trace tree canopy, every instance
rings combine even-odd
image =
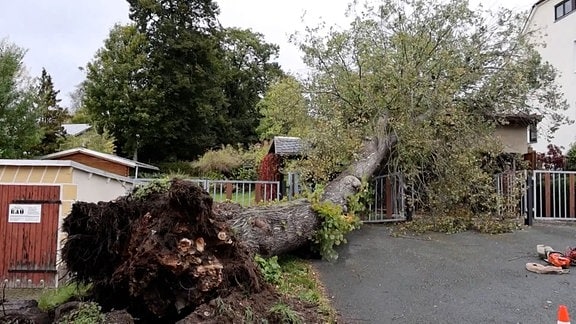
[[[311,72],[305,82],[314,123],[310,138],[309,167],[317,180],[325,181],[355,158],[364,136],[393,139],[395,143],[386,162],[386,173],[402,172],[412,185],[421,187],[422,198],[442,212],[459,205],[478,205],[494,203],[486,198],[493,188],[491,174],[483,171],[484,157],[498,154],[501,150],[492,135],[494,127],[502,115],[536,113],[551,117],[557,124],[568,121],[561,113],[567,106],[554,82],[556,71],[541,59],[534,46],[533,36],[523,30],[525,16],[503,8],[495,12],[470,8],[467,0],[436,2],[417,0],[398,1],[386,0],[371,4],[351,4],[348,14],[352,24],[346,29],[312,27],[294,38],[305,54],[304,60]]]
[[[83,103],[91,118],[101,132],[109,130],[116,139],[120,151],[128,155],[132,154],[136,148],[137,134],[144,140],[143,145],[149,145],[158,139],[159,132],[163,132],[160,126],[160,117],[157,111],[163,109],[158,106],[160,99],[159,91],[149,86],[149,75],[147,67],[146,41],[145,36],[137,32],[136,27],[132,25],[125,26],[117,25],[112,30],[102,49],[97,52],[96,57],[87,67],[87,78],[82,86],[84,90],[84,98]]]
[[[279,66],[273,62],[278,52],[277,46],[265,42],[262,35],[247,30],[222,28],[217,20],[218,6],[210,0],[162,1],[129,0],[132,24],[127,26],[115,26],[104,46],[89,65],[85,89],[85,105],[99,129],[108,129],[117,140],[119,153],[130,156],[137,148],[142,159],[151,160],[194,159],[208,149],[230,143],[248,143],[257,141],[256,129],[260,115],[255,106],[273,79],[282,74]]]
[[[26,72],[22,61],[25,54],[25,50],[5,40],[0,40],[0,158],[22,158],[30,155],[33,148],[40,142],[41,136],[41,131],[37,122],[38,112],[34,104],[35,96],[35,90],[32,81],[26,76]]]
[[[302,84],[293,76],[286,76],[272,84],[262,99],[258,102],[257,106],[262,116],[257,130],[261,140],[269,140],[276,136],[289,136],[306,137],[311,130],[311,123],[312,119],[309,110],[309,105],[304,95],[305,90]]]
[[[38,122],[42,132],[42,136],[41,141],[37,147],[33,151],[33,155],[44,155],[53,153],[59,150],[59,147],[65,139],[66,133],[62,125],[70,117],[67,110],[60,106],[58,97],[59,91],[55,89],[50,75],[43,67],[39,83],[36,99],[36,103],[39,115],[40,114]]]

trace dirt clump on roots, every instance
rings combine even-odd
[[[62,249],[62,257],[73,280],[92,285],[91,298],[102,306],[104,310],[125,309],[140,323],[172,323],[185,319],[186,323],[243,323],[248,318],[265,319],[272,324],[280,311],[273,312],[275,305],[287,305],[306,323],[321,322],[315,309],[296,300],[282,298],[272,286],[264,281],[250,251],[243,242],[236,238],[226,219],[233,216],[238,207],[215,207],[209,194],[199,187],[189,182],[174,179],[169,184],[168,189],[127,195],[111,202],[90,203],[80,202],[74,204],[71,212],[64,221],[63,230],[69,235]],[[215,215],[214,210],[230,212]]]

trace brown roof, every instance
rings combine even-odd
[[[533,124],[537,124],[543,120],[543,116],[538,114],[520,113],[505,113],[501,114],[496,114],[491,116],[497,123],[502,124],[528,125]]]
[[[116,155],[109,154],[96,151],[85,148],[79,147],[47,155],[41,157],[38,159],[45,160],[49,160],[62,158],[74,154],[79,153],[98,158],[106,160],[111,162],[129,167],[134,168],[138,167],[153,170],[159,170],[159,168],[155,166],[132,160],[120,157]]]

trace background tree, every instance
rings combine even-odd
[[[60,144],[65,140],[66,133],[62,125],[70,117],[67,110],[59,105],[61,100],[57,98],[59,91],[55,90],[51,77],[43,67],[39,83],[38,93],[36,101],[37,108],[40,115],[38,122],[43,134],[41,142],[33,151],[33,155],[44,155],[56,152],[59,148]]]
[[[144,36],[148,63],[147,68],[149,86],[159,90],[159,95],[150,112],[159,121],[146,126],[154,129],[154,134],[142,137],[142,154],[156,159],[190,159],[202,152],[204,148],[216,145],[218,129],[211,127],[216,119],[221,118],[225,104],[225,96],[221,88],[222,80],[221,52],[219,46],[217,14],[219,9],[212,0],[197,0],[181,1],[177,0],[161,1],[129,0],[130,8],[130,17],[134,22],[139,33]],[[156,145],[146,145],[151,142]]]
[[[98,133],[95,129],[90,129],[84,133],[76,136],[67,136],[65,140],[60,144],[60,150],[64,150],[82,147],[104,153],[114,154],[116,149],[115,146],[115,140],[113,136],[105,129],[102,133]]]
[[[572,171],[576,171],[576,144],[572,143],[574,144],[571,144],[569,149],[566,155],[566,170]]]
[[[164,131],[157,111],[161,103],[159,91],[150,85],[151,81],[148,68],[147,47],[145,36],[137,31],[134,25],[121,26],[117,24],[111,31],[109,37],[105,41],[104,47],[98,51],[94,60],[87,65],[87,78],[81,87],[85,94],[82,102],[95,126],[100,133],[109,130],[116,140],[120,153],[126,156],[130,156],[134,153],[137,143],[137,135],[140,135],[141,145],[147,146],[156,143],[161,144],[161,137]],[[77,113],[83,113],[81,108]]]
[[[258,136],[256,131],[261,115],[257,105],[271,83],[281,77],[283,73],[278,64],[270,61],[278,57],[279,47],[265,42],[263,35],[252,31],[234,28],[223,29],[223,44],[225,69],[223,86],[226,97],[226,113],[220,116],[221,124],[214,125],[219,131],[219,143],[227,144],[246,143],[254,143],[258,141]]]
[[[68,121],[69,123],[84,124],[91,124],[92,120],[89,112],[85,105],[84,101],[86,96],[85,92],[86,82],[81,82],[80,84],[76,85],[75,89],[69,94],[70,100],[69,112],[70,114]],[[82,68],[79,70],[84,71],[84,69]]]
[[[269,140],[276,136],[289,136],[306,137],[311,130],[312,115],[309,111],[309,105],[304,95],[305,90],[301,83],[293,76],[286,76],[273,83],[268,90],[265,95],[259,102],[257,106],[262,116],[257,131],[261,140]]]
[[[570,154],[571,149],[569,150],[568,155],[568,162],[566,157],[564,156],[562,150],[559,146],[550,143],[547,147],[547,151],[543,153],[537,153],[537,164],[541,169],[546,170],[550,170],[555,171],[560,170],[564,170],[567,165],[567,163],[569,167],[571,165]]]
[[[490,210],[493,196],[492,175],[482,170],[481,153],[495,156],[501,151],[498,144],[491,139],[497,115],[515,113],[539,113],[553,119],[558,123],[567,122],[561,113],[567,106],[554,82],[556,74],[552,67],[541,60],[531,41],[532,35],[523,31],[525,16],[504,9],[494,12],[469,8],[466,0],[453,0],[440,3],[420,0],[399,1],[383,1],[375,5],[352,5],[349,13],[352,19],[350,27],[345,30],[310,28],[306,34],[297,36],[297,42],[305,54],[305,61],[312,72],[306,82],[316,123],[315,132],[308,140],[312,143],[307,162],[316,168],[313,172],[319,181],[327,181],[337,171],[357,158],[362,138],[376,136],[377,142],[390,144],[385,159],[387,168],[381,171],[385,173],[402,172],[410,184],[418,188],[419,199],[436,213],[457,215],[461,209]]]
[[[41,132],[37,124],[38,112],[34,104],[36,95],[32,83],[26,76],[26,72],[22,61],[26,52],[21,48],[4,40],[0,40],[0,158],[20,158],[30,156],[31,150],[40,142]]]
[[[268,87],[269,82],[282,73],[278,65],[271,61],[277,57],[278,46],[265,43],[262,36],[247,30],[222,28],[217,20],[218,8],[214,2],[205,0],[183,1],[156,1],[130,0],[130,16],[135,24],[130,26],[117,26],[111,33],[104,46],[89,65],[85,90],[85,105],[98,129],[108,129],[117,140],[119,154],[131,155],[137,147],[142,160],[192,160],[209,149],[218,147],[222,144],[255,142],[259,113],[255,106]]]

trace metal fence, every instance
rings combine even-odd
[[[374,177],[373,187],[374,193],[371,201],[368,207],[369,211],[368,214],[363,217],[363,222],[368,223],[375,223],[390,222],[406,220],[405,191],[405,184],[404,177],[400,174],[391,174],[387,175]]]
[[[517,211],[520,215],[525,217],[527,224],[532,224],[532,220],[551,220],[576,221],[576,172],[572,171],[559,171],[536,170],[532,171],[524,171],[513,173],[506,173],[495,176],[496,191],[506,199],[516,199],[517,203]],[[512,195],[512,188],[523,182],[526,184],[521,187],[521,195]]]
[[[272,201],[281,199],[281,187],[279,181],[262,181],[228,180],[193,179],[185,179],[185,180],[196,184],[208,192],[216,202],[230,201],[246,207],[254,205],[263,202]],[[135,185],[143,185],[153,181],[153,179],[138,179]]]
[[[576,172],[572,171],[548,171],[539,170],[533,171],[532,180],[532,189],[530,195],[534,202],[533,207],[533,215],[534,219],[549,220],[557,220],[576,221]]]

